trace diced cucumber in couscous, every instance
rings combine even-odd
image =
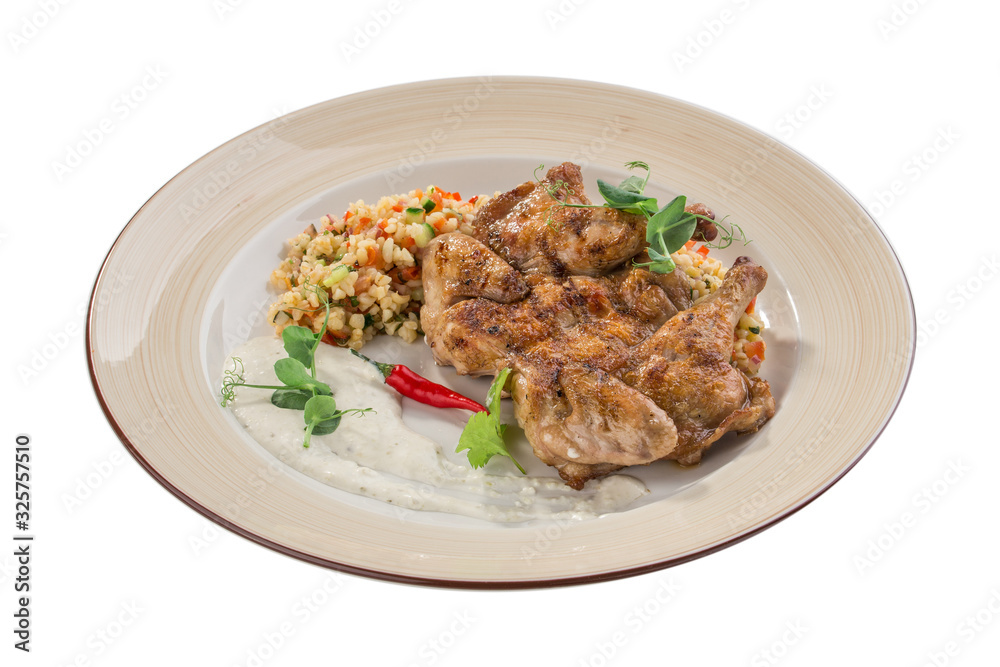
[[[329,288],[335,285],[345,278],[350,273],[350,269],[346,266],[342,264],[332,268],[327,278],[323,279],[320,283],[323,287]]]
[[[427,246],[431,239],[433,239],[436,234],[434,227],[427,222],[421,224],[413,234],[414,239],[418,248],[423,248]]]
[[[470,201],[432,186],[427,189],[383,197],[375,205],[359,201],[351,204],[342,216],[328,215],[288,241],[288,256],[271,275],[271,283],[284,293],[271,306],[268,316],[278,334],[287,326],[298,325],[320,331],[325,310],[315,288],[323,289],[331,305],[327,340],[358,349],[379,333],[396,335],[411,343],[420,336],[419,309],[423,302],[418,250],[425,247],[435,235],[457,231],[472,234],[471,222],[477,211],[491,199],[483,194]],[[441,210],[434,212],[437,202],[441,202]]]
[[[409,207],[405,209],[405,221],[409,224],[418,224],[423,222],[425,213],[425,209],[418,207]]]

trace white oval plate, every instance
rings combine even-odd
[[[461,587],[533,587],[597,581],[655,570],[710,553],[772,525],[820,495],[852,467],[880,434],[903,394],[916,342],[913,305],[902,268],[880,229],[854,198],[820,169],[777,141],[718,114],[644,91],[582,81],[518,77],[423,81],[352,95],[289,114],[236,138],[196,161],[159,190],[131,219],[109,252],[94,289],[87,327],[88,358],[95,388],[106,415],[127,448],[158,482],[208,518],[258,543],[313,563],[387,580]],[[262,319],[275,295],[265,287],[270,272],[283,256],[284,241],[326,213],[340,214],[350,202],[435,184],[467,195],[505,190],[531,177],[534,167],[570,160],[581,165],[591,192],[596,178],[621,178],[625,162],[639,159],[651,164],[650,192],[662,198],[682,193],[739,223],[754,243],[716,254],[728,265],[739,253],[753,256],[771,276],[757,306],[767,325],[768,358],[762,369],[778,401],[777,415],[753,437],[728,436],[710,450],[701,466],[684,470],[666,461],[626,471],[645,481],[651,492],[628,511],[582,522],[499,525],[434,513],[407,511],[326,487],[281,464],[256,443],[218,403],[218,382],[224,358],[242,340],[271,331]],[[425,345],[386,337],[371,344],[372,356],[406,364],[471,396],[483,396],[489,380],[458,378],[450,368],[436,368]],[[452,450],[463,420],[405,400],[404,419]],[[524,441],[513,444],[520,461],[532,459]],[[555,474],[534,460],[529,474]]]

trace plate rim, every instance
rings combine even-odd
[[[133,214],[114,240],[101,263],[88,302],[84,340],[89,377],[99,404],[113,431],[129,453],[151,477],[183,503],[205,518],[250,541],[292,558],[345,573],[395,583],[456,589],[489,590],[540,589],[605,582],[658,571],[698,559],[739,543],[783,521],[808,505],[841,480],[871,449],[885,431],[897,411],[911,379],[917,343],[915,305],[910,284],[901,260],[894,246],[876,219],[853,193],[822,167],[800,152],[752,125],[701,105],[651,90],[585,79],[522,75],[482,75],[419,80],[358,91],[315,103],[259,124],[205,152],[160,186]],[[892,257],[907,300],[911,336],[907,350],[909,358],[896,394],[878,429],[858,452],[835,476],[784,511],[739,534],[685,554],[658,560],[639,566],[589,574],[516,580],[458,579],[419,576],[362,567],[303,552],[255,533],[227,519],[188,496],[148,462],[123,429],[109,406],[98,380],[93,339],[93,319],[98,303],[98,291],[112,256],[126,233],[147,206],[174,182],[210,155],[228,145],[269,126],[278,120],[328,104],[378,92],[417,88],[422,84],[471,83],[484,78],[510,84],[555,84],[599,86],[607,90],[619,89],[661,98],[742,127],[776,143],[813,167],[851,199],[866,214],[866,220],[878,233]]]

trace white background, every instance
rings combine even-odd
[[[997,78],[1000,60],[995,34],[1000,8],[988,2],[721,0],[705,3],[657,3],[622,0],[480,3],[434,0],[403,1],[392,15],[387,0],[344,3],[187,0],[169,3],[10,0],[3,9],[3,189],[0,243],[4,313],[4,451],[22,431],[33,437],[33,651],[13,650],[13,549],[0,549],[2,664],[195,665],[413,664],[684,665],[993,665],[1000,648],[1000,541],[996,540],[1000,457],[996,444],[996,218]],[[909,388],[893,420],[869,455],[825,495],[782,523],[732,548],[671,570],[599,585],[524,592],[471,592],[402,586],[330,573],[252,544],[211,524],[168,493],[128,457],[97,407],[83,352],[83,309],[105,252],[133,213],[175,173],[217,145],[282,113],[353,92],[419,79],[500,74],[548,75],[612,82],[671,95],[732,116],[785,141],[827,170],[874,211],[906,267],[922,332]],[[68,174],[53,166],[108,117],[112,131]],[[374,12],[392,17],[356,54],[344,55]],[[1,465],[3,512],[13,513],[12,461]],[[122,94],[144,98],[122,118]],[[678,589],[668,602],[656,597],[664,583]],[[44,349],[47,355],[36,374],[25,371]],[[322,600],[306,615],[301,599]]]

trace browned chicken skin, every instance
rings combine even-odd
[[[739,257],[729,271],[718,290],[688,310],[671,319],[644,343],[635,349],[633,358],[638,365],[625,374],[625,381],[650,398],[670,415],[678,430],[678,447],[669,457],[687,465],[699,462],[704,450],[728,431],[753,432],[775,413],[775,404],[767,382],[758,378],[749,378],[729,363],[733,345],[733,334],[740,316],[766,283],[767,272],[747,257]]]
[[[475,237],[498,253],[501,257],[523,273],[597,275],[620,265],[640,252],[645,246],[645,219],[641,216],[607,208],[579,208],[568,206],[553,206],[556,202],[549,192],[554,191],[565,204],[592,204],[583,191],[582,177],[578,165],[567,162],[550,169],[543,181],[529,181],[495,198],[479,212],[475,225]]]
[[[628,466],[669,458],[693,465],[706,448],[728,431],[748,432],[758,429],[775,411],[767,381],[748,377],[729,364],[736,324],[752,298],[765,286],[767,273],[748,258],[740,257],[715,293],[692,307],[688,279],[681,271],[661,275],[624,263],[645,249],[644,219],[608,209],[547,208],[556,204],[546,188],[560,181],[576,201],[586,202],[577,166],[567,163],[551,169],[542,184],[526,183],[488,203],[477,218],[476,238],[454,233],[436,237],[426,248],[423,260],[424,303],[420,321],[437,363],[454,366],[460,374],[491,374],[510,366],[516,417],[539,459],[555,467],[570,487],[581,489],[586,481]]]

